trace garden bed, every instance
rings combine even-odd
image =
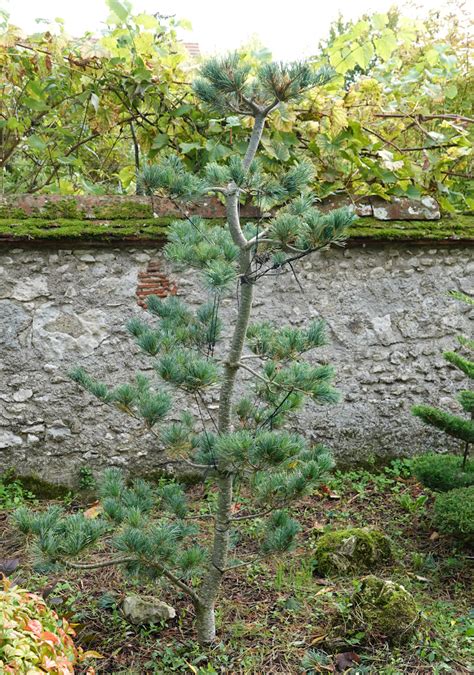
[[[331,672],[393,674],[454,672],[471,673],[473,624],[472,553],[434,531],[431,524],[433,496],[411,477],[411,462],[397,459],[389,467],[378,471],[359,470],[336,474],[329,484],[301,502],[297,514],[303,526],[296,551],[283,557],[261,562],[227,577],[218,610],[218,643],[207,651],[200,648],[195,641],[190,604],[165,589],[146,589],[177,607],[177,618],[167,627],[130,625],[117,607],[124,590],[135,590],[134,581],[121,570],[101,569],[87,574],[62,570],[47,574],[32,570],[31,556],[21,536],[7,523],[10,509],[25,498],[24,489],[11,482],[0,490],[5,508],[1,515],[0,537],[5,543],[3,556],[19,559],[20,565],[12,576],[34,591],[43,593],[58,612],[77,624],[78,642],[82,647],[99,651],[105,657],[94,664],[98,673],[302,673]],[[350,630],[345,620],[349,609],[348,598],[360,578],[349,575],[323,579],[313,574],[312,553],[321,530],[351,527],[374,526],[391,536],[396,549],[395,562],[376,570],[380,576],[402,583],[414,596],[422,612],[415,636],[403,647],[389,647],[385,642],[374,642],[361,631]],[[62,503],[72,510],[91,504],[93,497],[79,492],[63,498]],[[251,553],[253,546],[247,530],[240,544],[239,554]],[[191,495],[202,498],[202,487],[190,487]],[[245,508],[246,494],[241,494],[238,508]],[[213,493],[208,491],[205,498],[212,503]],[[40,501],[38,509],[48,502]]]

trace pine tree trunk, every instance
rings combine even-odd
[[[250,270],[252,254],[241,229],[239,213],[239,190],[235,184],[231,184],[226,199],[226,208],[228,225],[233,241],[240,249],[239,265],[240,281],[240,293],[237,318],[228,354],[225,362],[223,382],[220,391],[218,421],[218,430],[221,434],[230,431],[232,402],[236,378],[242,354],[251,313],[253,297],[253,286],[245,280]],[[223,467],[218,483],[218,497],[215,518],[214,538],[208,570],[199,593],[200,601],[196,607],[196,623],[198,640],[201,645],[208,644],[215,639],[215,605],[221,582],[227,565],[232,512],[234,475]],[[247,170],[258,148],[262,133],[265,119],[263,115],[256,118],[252,134],[244,161],[244,166]]]
[[[197,636],[200,644],[206,644],[213,641],[215,637],[215,624],[214,609],[222,578],[227,564],[232,511],[234,474],[230,473],[223,473],[218,481],[218,497],[215,520],[214,540],[208,571],[199,594],[202,600],[201,604],[197,608]],[[251,311],[253,294],[253,288],[251,284],[241,283],[241,295],[238,316],[224,372],[224,380],[221,388],[218,423],[219,433],[226,433],[230,427],[232,397],[239,363],[243,348]],[[241,274],[247,274],[250,261],[250,253],[243,251],[241,255],[240,266]]]
[[[204,645],[212,643],[216,637],[215,618],[215,614],[214,605],[209,605],[201,604],[196,607],[196,626],[198,641],[200,645]]]

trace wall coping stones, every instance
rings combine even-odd
[[[31,195],[19,195],[8,195],[0,197],[0,244],[61,241],[62,246],[69,241],[74,248],[78,242],[134,243],[158,244],[164,241],[168,225],[175,219],[183,216],[176,204],[166,199],[156,199],[153,212],[149,197],[124,195],[87,196]],[[359,218],[352,230],[351,242],[356,245],[371,241],[410,241],[417,243],[434,240],[445,243],[474,242],[474,215],[457,215],[441,218],[439,206],[431,196],[425,196],[418,200],[395,198],[389,203],[378,197],[365,198],[353,205]],[[223,220],[225,216],[224,205],[216,199],[210,198],[186,207],[186,215],[198,214],[207,219]],[[334,196],[319,204],[323,211],[349,204],[348,200],[341,196]],[[270,213],[261,215],[255,207],[243,205],[241,213],[244,218],[268,217]]]

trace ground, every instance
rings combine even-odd
[[[272,559],[235,572],[227,578],[218,613],[219,643],[205,651],[195,643],[191,609],[186,601],[164,588],[154,592],[177,608],[177,618],[168,626],[135,627],[127,623],[116,606],[125,589],[136,589],[135,582],[116,569],[101,569],[87,575],[66,570],[51,576],[32,571],[29,547],[7,521],[12,507],[26,497],[24,491],[8,478],[0,489],[4,508],[0,525],[0,538],[6,542],[6,559],[18,558],[21,564],[12,576],[32,590],[47,595],[49,604],[76,624],[77,640],[84,648],[98,650],[105,658],[95,663],[98,673],[142,674],[173,673],[312,673],[325,672],[368,673],[385,675],[431,673],[470,673],[474,661],[473,638],[474,632],[472,572],[472,552],[435,532],[431,525],[433,494],[422,488],[411,475],[410,460],[395,460],[388,468],[339,472],[323,487],[299,504],[298,515],[303,528],[296,550],[280,559]],[[360,586],[360,579],[349,576],[322,579],[313,574],[312,552],[322,529],[373,526],[390,536],[396,549],[395,561],[375,571],[379,576],[401,583],[413,594],[421,610],[419,625],[413,639],[400,647],[373,640],[362,631],[349,627],[350,594]],[[79,492],[61,499],[71,509],[80,508],[91,500]],[[256,526],[250,522],[241,542],[241,550],[251,551],[251,528]],[[190,488],[191,495],[213,500],[213,492],[196,486]],[[83,476],[83,483],[89,483],[89,476]],[[245,505],[245,493],[238,504]],[[45,500],[38,502],[38,509],[45,505]]]

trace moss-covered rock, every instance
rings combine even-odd
[[[20,207],[0,206],[0,239],[65,239],[69,238],[125,240],[131,237],[135,239],[148,239],[163,238],[168,226],[177,217],[172,215],[153,218],[150,204],[128,200],[117,203],[103,203],[88,207],[80,207],[72,197],[65,199],[48,202],[40,206],[29,205],[28,211]],[[445,218],[439,221],[379,221],[374,218],[365,217],[357,220],[350,230],[350,239],[381,241],[423,241],[434,240],[468,242],[474,241],[474,217],[457,215],[452,218]],[[224,223],[224,218],[206,218],[211,223]],[[246,221],[252,222],[254,218],[250,217]]]
[[[14,476],[11,478],[21,483],[24,489],[31,493],[38,499],[61,499],[69,495],[71,491],[71,489],[65,485],[57,483],[51,483],[40,478],[40,477],[31,475],[27,476]]]
[[[356,630],[365,632],[367,638],[373,640],[384,640],[391,643],[399,643],[406,642],[417,628],[420,613],[413,597],[402,585],[371,575],[363,579],[360,590],[355,592],[352,599],[352,608],[350,618],[351,627]]]
[[[393,556],[391,540],[380,531],[363,528],[349,528],[349,529],[330,531],[320,537],[316,545],[313,564],[315,573],[326,576],[351,572],[355,573],[369,571],[381,564],[391,560]]]

